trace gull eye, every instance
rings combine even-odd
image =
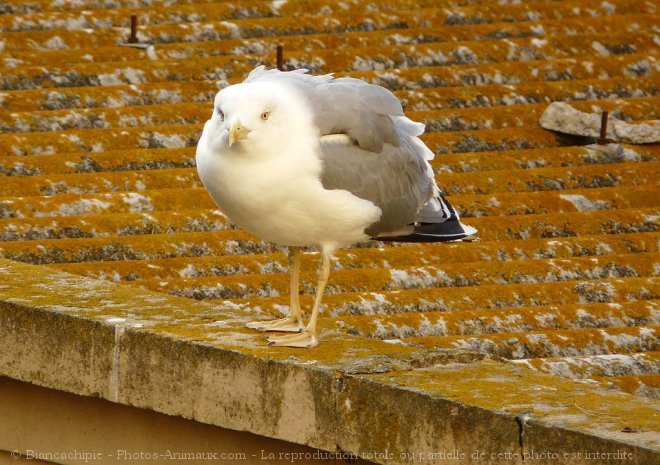
[[[265,121],[266,120],[269,118],[270,112],[266,112],[268,111],[261,113],[261,119]]]
[[[224,112],[222,110],[218,110],[218,114],[220,118],[221,121],[224,121],[225,117]]]

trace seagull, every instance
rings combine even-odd
[[[435,155],[419,138],[426,126],[404,116],[401,103],[388,89],[355,78],[312,75],[305,68],[285,72],[260,66],[250,72],[243,82],[226,87],[217,93],[211,118],[206,122],[196,150],[196,165],[200,179],[219,208],[235,225],[267,241],[287,247],[290,273],[290,307],[287,317],[271,321],[255,321],[247,324],[248,328],[275,333],[268,338],[269,345],[309,348],[319,344],[317,322],[323,293],[328,281],[331,258],[337,249],[371,239],[402,242],[441,242],[474,239],[477,230],[460,222],[459,215],[438,189],[430,163]],[[317,247],[320,252],[317,289],[308,324],[304,325],[299,299],[299,276],[302,247]]]

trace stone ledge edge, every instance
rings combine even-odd
[[[68,314],[43,305],[44,299],[79,296],[82,303],[89,299],[89,288],[103,286],[105,299],[139,305],[147,300],[205,308],[179,299],[57,272],[41,267],[0,260],[0,273],[10,285],[0,285],[0,375],[80,395],[101,397],[112,401],[241,431],[245,431],[331,451],[339,450],[359,455],[385,453],[393,455],[366,456],[378,463],[434,463],[434,459],[419,461],[421,452],[459,450],[464,451],[485,450],[497,452],[533,450],[569,450],[577,448],[607,451],[626,450],[636,458],[626,463],[650,463],[660,455],[654,434],[633,437],[592,434],[594,429],[552,424],[551,418],[533,420],[524,432],[518,423],[514,405],[483,406],[460,397],[445,397],[432,386],[419,381],[435,370],[442,376],[450,376],[458,388],[465,382],[460,375],[478,367],[505,378],[512,391],[522,388],[521,378],[534,378],[534,382],[552,382],[555,378],[486,359],[469,364],[449,364],[451,371],[436,366],[370,374],[346,374],[346,363],[314,363],[302,354],[298,360],[267,358],[252,350],[241,350],[240,344],[223,348],[157,332],[150,327],[124,326],[86,316]],[[631,396],[606,397],[602,400],[633,403],[635,408],[644,408]],[[357,357],[360,362],[380,355],[370,346]],[[592,412],[581,423],[602,422],[598,412]],[[80,286],[56,292],[63,280]],[[560,380],[563,386],[592,389],[568,380]],[[25,290],[23,298],[7,297],[7,288],[12,295]],[[469,458],[459,463],[473,463]],[[591,459],[583,463],[600,463]],[[119,311],[115,318],[124,318]]]

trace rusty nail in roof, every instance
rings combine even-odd
[[[600,135],[597,141],[598,144],[603,145],[607,144],[607,131],[608,115],[608,111],[603,111],[601,121]]]
[[[276,66],[278,70],[283,71],[284,71],[283,64],[283,47],[282,45],[278,45],[276,51]]]
[[[133,14],[132,16],[131,14],[131,30],[130,35],[128,39],[128,43],[137,43],[139,42],[137,36],[137,15]]]

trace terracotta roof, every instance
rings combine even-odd
[[[312,1],[180,1],[164,7],[167,2],[116,0],[87,2],[83,12],[75,0],[0,0],[0,159],[0,257],[52,266],[69,272],[250,310],[256,315],[279,315],[288,303],[286,260],[282,250],[236,229],[217,210],[198,180],[194,166],[194,148],[218,88],[241,79],[257,64],[275,65],[275,45],[283,44],[285,65],[357,77],[388,87],[399,95],[409,116],[428,125],[423,140],[438,154],[433,162],[438,181],[468,223],[480,229],[480,243],[433,245],[371,243],[338,252],[325,299],[323,329],[435,348],[480,350],[558,376],[593,380],[611,388],[657,399],[660,395],[660,364],[658,340],[660,282],[658,145],[591,145],[593,140],[543,130],[537,122],[550,101],[566,101],[585,112],[607,111],[626,122],[658,119],[658,12],[655,3],[626,0],[484,2],[463,0]],[[311,304],[316,256],[311,251],[303,258],[302,303]],[[148,48],[124,47],[131,13],[139,15],[139,38]]]

